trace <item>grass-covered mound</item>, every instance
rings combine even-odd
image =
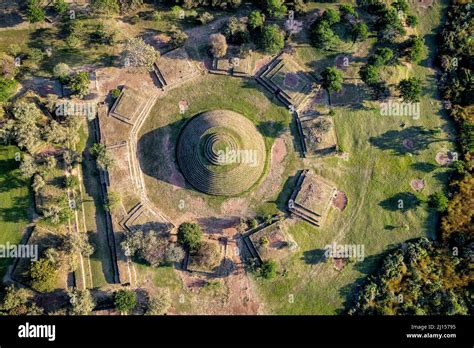
[[[179,139],[177,151],[177,159],[181,170],[186,179],[193,187],[202,192],[213,195],[230,196],[237,195],[250,189],[260,178],[264,170],[266,153],[264,140],[251,121],[237,113],[226,110],[215,110],[200,114],[189,121],[182,131]]]

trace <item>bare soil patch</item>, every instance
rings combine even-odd
[[[452,153],[448,151],[449,152],[443,151],[445,152],[438,152],[436,155],[435,159],[437,163],[443,166],[446,166],[452,164],[454,160]]]
[[[332,201],[333,206],[342,211],[343,210],[344,210],[347,205],[348,199],[347,200],[347,196],[344,192],[340,191],[337,191]]]
[[[414,179],[410,182],[410,187],[411,185],[412,189],[418,192],[422,190],[425,186],[425,183],[423,179]]]

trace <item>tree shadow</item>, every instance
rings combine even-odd
[[[412,168],[415,170],[426,173],[432,172],[434,170],[438,168],[437,166],[431,163],[427,162],[419,162],[411,164],[411,168]]]
[[[258,123],[257,128],[262,135],[266,137],[273,138],[277,138],[285,129],[285,125],[283,121],[278,122],[274,121],[265,121],[265,122]]]
[[[315,265],[321,263],[323,263],[326,259],[325,252],[327,251],[324,249],[314,249],[312,250],[308,250],[303,252],[303,256],[301,258],[306,264]]]
[[[391,130],[386,132],[379,136],[369,138],[370,144],[382,150],[389,150],[398,155],[404,155],[408,153],[418,154],[423,150],[427,149],[431,143],[443,141],[443,139],[439,139],[434,132],[421,126],[414,126],[400,130]],[[408,144],[404,144],[404,140],[410,143]]]
[[[420,201],[417,196],[410,192],[402,192],[380,202],[379,205],[386,210],[391,211],[395,211],[406,212],[410,210],[414,209],[420,205]]]
[[[179,137],[180,132],[187,120],[182,119],[155,129],[141,136],[137,144],[137,150],[139,159],[139,163],[144,173],[158,180],[174,185],[176,185],[173,175],[176,173],[180,173],[176,157],[176,141]],[[168,144],[170,148],[163,148],[163,139],[167,138],[169,138],[170,144]],[[167,157],[165,166],[165,162],[156,159]],[[149,149],[156,149],[153,151],[149,151]]]

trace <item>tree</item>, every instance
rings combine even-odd
[[[122,313],[127,313],[134,309],[137,303],[137,300],[136,293],[132,291],[128,290],[120,290],[115,293],[114,300],[114,304],[117,309]]]
[[[409,59],[411,61],[414,63],[418,63],[422,58],[423,55],[425,51],[424,40],[421,38],[414,36],[407,40],[405,53]]]
[[[201,243],[202,237],[202,233],[200,225],[196,223],[184,223],[179,226],[178,231],[178,242],[182,245],[189,248],[192,251],[197,251]]]
[[[107,195],[107,197],[106,201],[104,205],[104,209],[109,212],[114,211],[121,205],[122,201],[122,199],[120,193],[116,191],[109,191]]]
[[[158,289],[157,294],[151,295],[148,301],[147,309],[146,311],[146,315],[162,315],[166,313],[169,308],[171,304],[171,299],[170,292],[166,289],[167,290],[162,289]]]
[[[264,2],[264,7],[266,12],[272,17],[280,18],[284,17],[287,13],[287,8],[284,0],[263,0]]]
[[[322,86],[329,91],[334,91],[338,92],[341,91],[342,87],[343,78],[342,73],[341,71],[334,67],[328,67],[321,73],[322,79]]]
[[[21,102],[16,103],[13,109],[13,114],[15,122],[13,126],[13,136],[19,147],[24,148],[31,153],[40,140],[40,130],[37,123],[41,117],[41,113],[34,103]]]
[[[92,295],[88,289],[80,290],[82,289],[75,289],[68,293],[72,307],[71,310],[71,314],[76,315],[86,315],[90,314],[95,307],[95,304]]]
[[[413,77],[407,79],[401,80],[397,87],[401,97],[405,102],[419,102],[422,90],[421,80]]]
[[[429,205],[434,208],[439,212],[444,212],[447,210],[449,201],[445,194],[443,192],[439,191],[430,195]]]
[[[166,249],[168,245],[168,240],[163,236],[153,231],[149,231],[145,236],[142,247],[140,251],[142,258],[152,266],[155,267],[159,266],[165,259],[165,255]]]
[[[39,315],[43,312],[41,308],[37,307],[35,303],[32,302],[33,295],[29,289],[23,288],[17,288],[13,285],[6,287],[5,295],[3,299],[3,302],[0,306],[0,310],[4,312],[9,315]]]
[[[200,245],[196,253],[193,258],[197,265],[202,266],[206,268],[211,270],[216,268],[219,264],[221,260],[221,254],[219,245],[215,243],[209,242],[204,242],[200,244]]]
[[[26,15],[30,23],[34,23],[44,21],[45,17],[45,13],[43,8],[40,5],[40,1],[38,0],[29,0],[28,2]]]
[[[211,54],[216,58],[220,58],[226,55],[228,46],[227,45],[226,39],[224,35],[220,34],[212,34],[210,37]]]
[[[311,31],[311,39],[315,47],[325,50],[330,50],[335,46],[338,41],[337,36],[331,28],[327,21],[316,21],[316,22]]]
[[[260,276],[266,279],[271,279],[275,277],[277,273],[277,265],[275,261],[271,259],[264,261],[263,262],[260,268]]]
[[[366,84],[370,86],[375,85],[380,82],[380,75],[377,68],[374,65],[370,64],[366,64],[360,69],[359,74],[361,78]]]
[[[29,269],[30,283],[32,287],[36,290],[40,292],[48,292],[53,291],[56,287],[58,276],[57,265],[49,260],[44,258],[32,262]]]
[[[262,48],[268,53],[273,54],[278,53],[284,46],[284,34],[280,29],[278,25],[274,24],[270,25],[264,27],[262,31],[261,44]]]
[[[174,243],[169,245],[165,252],[165,261],[168,262],[182,262],[185,256],[185,252],[182,247]]]
[[[150,45],[146,44],[142,38],[131,38],[126,41],[123,53],[122,54],[122,59],[125,66],[151,68],[155,62],[160,56],[158,52]]]
[[[83,71],[82,72],[78,72],[71,77],[68,84],[72,92],[82,98],[88,94],[89,92],[89,86],[90,82],[89,75],[87,72]]]
[[[248,17],[248,25],[251,30],[254,30],[258,28],[262,28],[264,24],[265,20],[265,15],[260,12],[261,11],[255,10],[251,12]]]
[[[80,260],[79,259],[79,255],[84,255],[82,256],[88,257],[92,255],[94,251],[94,248],[89,242],[87,233],[79,232],[81,233],[70,233],[65,236],[62,241],[60,248],[64,253],[68,259],[68,265],[70,270],[74,271],[78,269]],[[67,210],[71,211],[70,209]]]
[[[243,19],[238,19],[235,17],[231,17],[227,22],[224,29],[224,34],[229,42],[236,44],[243,44],[249,41],[249,34],[247,29],[247,25]]]
[[[112,167],[116,165],[116,161],[112,156],[105,146],[105,145],[98,143],[96,143],[91,147],[90,152],[96,159],[97,164],[99,168],[103,170],[107,170]]]
[[[362,22],[356,22],[352,27],[351,32],[352,30],[353,40],[354,42],[359,41],[363,41],[367,39],[369,34],[368,28],[366,24]]]
[[[120,10],[120,8],[118,0],[92,0],[90,4],[91,7],[94,12],[108,15],[118,13]]]
[[[394,55],[392,50],[389,48],[383,47],[385,48],[378,48],[373,56],[369,58],[369,63],[377,67],[380,67],[385,65],[391,61]]]

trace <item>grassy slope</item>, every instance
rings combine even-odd
[[[154,142],[161,139],[165,132],[171,134],[171,142],[176,142],[183,120],[206,110],[219,109],[228,109],[245,115],[254,122],[265,136],[267,151],[271,148],[274,136],[279,126],[287,127],[290,120],[290,115],[287,109],[269,101],[269,96],[262,91],[255,81],[209,74],[192,83],[187,84],[180,88],[171,91],[163,98],[158,100],[151,112],[151,116],[146,120],[141,129],[139,138],[154,130],[158,133],[152,139],[148,138],[143,148],[160,148],[161,144]],[[155,200],[159,203],[163,201],[164,194],[169,205],[158,204],[171,217],[181,199],[186,199],[179,191],[170,191],[169,185],[146,175],[147,189],[150,199]],[[217,197],[210,197],[191,190],[182,190],[189,194],[205,198],[210,205],[220,205],[224,199]],[[152,156],[144,154],[144,160],[151,162],[146,164],[147,167],[159,164],[164,158],[159,157],[162,151],[156,151]],[[183,99],[189,102],[189,110],[183,115],[179,114],[178,102]],[[170,124],[172,129],[164,130],[163,126]]]
[[[425,81],[426,89],[422,101],[420,120],[403,117],[382,118],[377,111],[355,110],[340,107],[336,109],[336,125],[339,142],[350,155],[350,160],[346,162],[335,158],[320,161],[314,169],[335,182],[339,188],[348,194],[349,204],[344,212],[332,211],[324,228],[316,229],[303,222],[295,223],[290,231],[301,249],[281,267],[288,271],[286,276],[280,276],[271,281],[256,281],[261,294],[267,304],[267,311],[285,314],[333,314],[339,312],[343,307],[346,296],[353,290],[353,283],[372,271],[382,252],[389,246],[411,238],[425,235],[433,237],[436,229],[437,215],[423,206],[409,209],[405,212],[397,211],[392,201],[384,208],[379,204],[389,198],[405,192],[414,192],[408,184],[412,178],[424,178],[426,186],[422,194],[427,195],[442,188],[446,181],[446,170],[437,166],[434,160],[436,152],[442,149],[452,149],[445,132],[414,156],[396,154],[404,134],[400,126],[403,121],[406,129],[416,125],[431,129],[448,125],[436,100],[435,79],[434,72],[421,64],[410,71],[403,71],[401,75],[417,75]],[[363,262],[351,264],[340,273],[335,271],[331,264],[313,264],[314,257],[325,245],[333,242],[341,232],[340,244],[364,244],[366,257]],[[433,55],[432,31],[440,22],[441,7],[437,4],[433,10],[423,10],[419,27],[425,37]],[[387,138],[389,145],[386,149],[374,147],[369,141],[370,137],[379,138],[384,132],[395,130],[394,136]],[[428,163],[436,166],[426,171],[412,167],[418,163]],[[294,302],[290,303],[287,298],[290,294],[294,296]]]
[[[0,146],[0,244],[4,245],[5,243],[16,244],[20,242],[22,233],[28,222],[28,209],[30,205],[30,196],[27,181],[21,179],[19,175],[18,164],[15,160],[15,154],[20,150],[13,146]],[[10,263],[11,259],[0,259],[0,278],[3,277],[7,267]]]

